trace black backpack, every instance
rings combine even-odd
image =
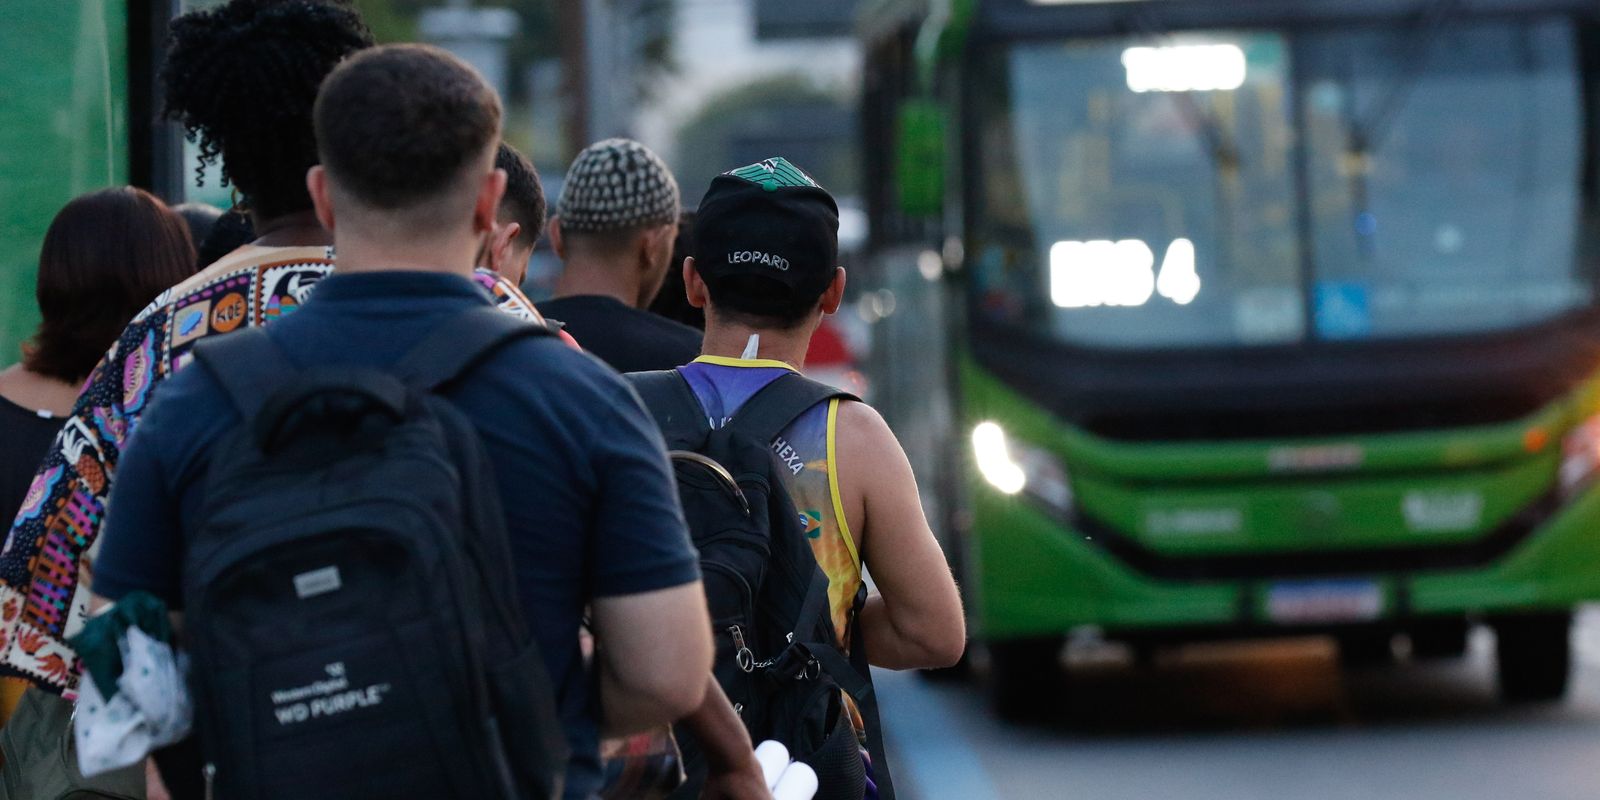
[[[626,375],[661,427],[670,451],[684,512],[699,555],[717,651],[713,672],[755,741],[776,740],[817,771],[820,783],[817,800],[861,800],[866,781],[855,730],[841,700],[841,689],[849,693],[867,718],[876,780],[881,797],[893,800],[863,643],[854,635],[849,660],[839,651],[828,600],[828,580],[817,563],[778,470],[782,469],[771,449],[771,441],[796,418],[820,402],[854,396],[790,373],[759,390],[726,425],[713,429],[692,389],[676,370]],[[690,779],[673,797],[698,797],[705,765],[692,735],[678,730]],[[858,611],[864,590],[856,598]]]
[[[250,329],[199,344],[196,357],[224,389],[243,419],[212,451],[199,530],[185,550],[185,644],[193,660],[191,683],[208,782],[217,798],[488,798],[518,800],[559,796],[569,752],[543,661],[521,615],[495,477],[471,420],[434,391],[466,375],[501,344],[550,332],[487,307],[463,313],[431,333],[390,371],[346,366],[296,369],[261,329]]]

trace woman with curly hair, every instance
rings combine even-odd
[[[270,229],[292,233],[270,241],[319,245],[332,241],[311,214],[311,201],[305,185],[305,172],[318,161],[310,114],[322,80],[343,58],[374,43],[357,12],[339,0],[235,0],[219,7],[178,17],[171,24],[169,50],[161,71],[166,101],[165,115],[181,124],[200,149],[201,162],[209,164],[221,159],[221,180],[239,192],[261,239],[267,239]]]

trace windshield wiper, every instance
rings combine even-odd
[[[1392,126],[1394,119],[1414,91],[1426,71],[1427,57],[1445,29],[1459,14],[1465,4],[1461,0],[1433,0],[1416,23],[1421,33],[1412,38],[1411,46],[1402,58],[1404,69],[1392,78],[1388,86],[1381,92],[1378,104],[1364,120],[1349,119],[1350,154],[1364,158],[1379,148]]]
[[[1236,177],[1241,166],[1241,154],[1237,145],[1224,129],[1214,113],[1202,108],[1189,92],[1176,92],[1173,99],[1188,123],[1197,130],[1207,145],[1207,153],[1216,168],[1230,177]],[[1137,8],[1129,11],[1128,15],[1133,31],[1150,39],[1173,41],[1172,32],[1159,24],[1147,9]]]
[[[1402,68],[1379,94],[1379,102],[1364,119],[1357,119],[1353,100],[1349,105],[1346,115],[1349,140],[1346,154],[1352,204],[1355,214],[1353,227],[1359,252],[1368,258],[1376,253],[1376,221],[1371,218],[1369,180],[1373,155],[1382,145],[1399,114],[1427,71],[1427,59],[1444,30],[1462,10],[1463,0],[1433,0],[1415,23],[1419,32],[1410,38],[1408,47],[1402,58]],[[1354,83],[1353,75],[1346,83]]]
[[[1189,92],[1177,92],[1174,102],[1189,124],[1199,132],[1206,145],[1206,151],[1216,173],[1215,204],[1216,221],[1221,234],[1218,238],[1218,247],[1225,262],[1233,263],[1237,254],[1239,229],[1235,205],[1239,195],[1242,160],[1238,145],[1216,116],[1213,109],[1203,109]],[[1155,40],[1173,41],[1172,33],[1159,25],[1147,9],[1130,9],[1128,17],[1137,33]]]

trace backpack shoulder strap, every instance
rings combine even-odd
[[[884,738],[884,730],[866,651],[865,639],[859,616],[868,594],[864,585],[858,588],[851,611],[850,650],[848,657],[837,649],[834,642],[807,643],[808,653],[840,688],[853,699],[865,725],[868,750],[872,759],[872,776],[880,800],[896,800]],[[804,602],[801,619],[808,619],[804,614],[826,613],[827,579],[818,568]],[[823,597],[820,612],[814,596],[820,593]]]
[[[481,306],[464,312],[450,319],[429,333],[394,366],[394,373],[411,385],[433,391],[465,375],[503,345],[524,337],[555,336],[549,327],[523,320],[489,306]]]
[[[268,399],[299,372],[262,328],[252,327],[229,334],[209,337],[197,343],[194,350],[195,358],[220,384],[242,418],[252,420],[258,415]]]
[[[883,724],[878,705],[878,698],[871,684],[871,672],[860,615],[868,594],[864,583],[858,590],[852,607],[850,636],[851,648],[849,660],[853,673],[866,682],[866,689],[855,698],[866,728],[868,749],[873,761],[873,775],[875,784],[878,788],[880,800],[895,800],[896,796],[885,744]]]
[[[624,374],[624,378],[630,383],[656,421],[670,447],[688,446],[704,438],[710,427],[705,411],[684,376],[675,369]]]
[[[729,424],[730,428],[765,443],[773,439],[796,419],[817,404],[833,399],[858,400],[852,394],[804,377],[796,373],[786,373],[764,387],[742,405]]]

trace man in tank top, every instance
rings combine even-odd
[[[859,625],[870,663],[888,669],[938,668],[955,663],[965,647],[964,618],[952,574],[924,516],[911,467],[897,439],[879,414],[864,403],[834,399],[816,405],[779,434],[771,443],[817,559],[830,581],[830,605],[842,646],[848,647],[854,627]],[[690,304],[705,309],[707,323],[702,356],[680,368],[714,427],[723,423],[759,390],[788,371],[802,371],[808,345],[822,318],[838,310],[845,290],[845,271],[837,265],[837,207],[832,197],[801,170],[779,157],[717,176],[699,207],[693,255],[682,268]],[[877,590],[853,618],[851,607],[867,569]]]

